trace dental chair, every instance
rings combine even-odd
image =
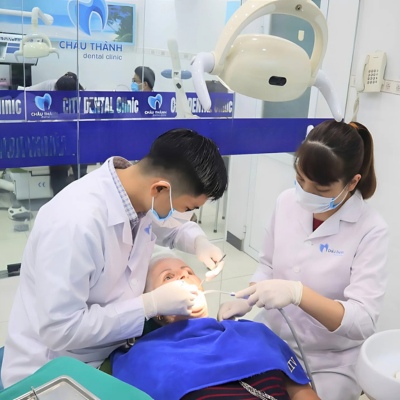
[[[53,191],[50,184],[50,172],[49,167],[27,167],[25,168],[16,168],[6,169],[3,173],[0,179],[0,188],[11,193],[15,196],[8,210],[9,217],[13,220],[29,220],[31,217],[31,212],[20,202],[38,199],[48,199],[53,197]]]

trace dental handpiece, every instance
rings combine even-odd
[[[203,293],[204,295],[212,293],[220,293],[225,294],[230,296],[235,297],[235,292],[231,292],[219,290],[215,290],[211,289],[209,290],[205,290]]]
[[[232,297],[236,297],[236,293],[235,292],[231,292],[219,290],[207,290],[202,293],[204,294],[215,293],[219,293],[228,295]],[[242,296],[244,297],[240,297],[240,299],[244,299],[246,300],[251,296]]]

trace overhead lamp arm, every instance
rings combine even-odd
[[[39,17],[46,25],[50,25],[53,23],[54,19],[51,15],[43,13],[43,12],[39,7],[35,7],[32,9],[31,16],[31,21],[34,29],[36,29],[38,25]]]
[[[4,9],[0,8],[0,14],[4,15],[22,17],[26,17],[31,18],[32,24],[37,26],[39,17],[46,25],[50,25],[54,22],[54,18],[49,14],[43,13],[40,9],[39,7],[35,7],[31,10],[33,11],[28,11]]]

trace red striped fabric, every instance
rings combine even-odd
[[[221,385],[206,388],[192,392],[184,396],[181,400],[206,400],[215,399],[222,400],[226,399],[241,400],[253,400],[256,398],[240,385],[238,381],[234,381]],[[280,371],[273,370],[242,380],[256,389],[272,396],[279,400],[290,400],[284,384],[284,374]]]

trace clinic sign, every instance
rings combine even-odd
[[[32,33],[32,20],[39,14],[40,33],[45,35],[53,41],[60,41],[65,48],[69,48],[71,42],[76,41],[78,32],[79,42],[83,43],[90,42],[90,46],[97,41],[106,44],[114,44],[120,48],[121,44],[134,45],[136,37],[136,5],[129,0],[110,1],[106,0],[43,0],[39,2],[34,0],[17,1],[13,0],[1,0],[1,7],[4,11],[0,17],[1,29],[4,32],[23,34]],[[20,20],[23,12],[24,18]],[[21,32],[21,20],[23,27]]]
[[[37,121],[44,120],[58,120],[81,119],[89,120],[98,119],[151,119],[176,118],[180,115],[175,93],[171,92],[98,92],[80,91],[78,95],[74,92],[53,91],[49,92],[37,91],[26,91],[26,106],[27,120]],[[233,118],[233,94],[227,93],[211,93],[212,106],[210,110],[204,110],[195,93],[187,93],[187,105],[193,117],[220,118]]]
[[[23,120],[25,119],[25,107],[24,92],[15,90],[0,91],[0,120],[8,121]]]

